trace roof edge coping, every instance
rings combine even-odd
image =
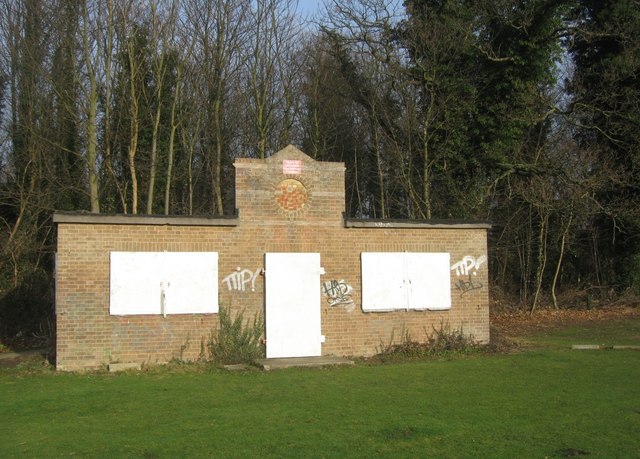
[[[493,226],[488,222],[467,221],[445,220],[420,220],[398,219],[371,219],[345,218],[344,223],[346,228],[400,228],[411,229],[422,228],[445,229],[484,229],[488,230]]]
[[[158,215],[122,214],[105,214],[77,212],[57,212],[53,214],[53,222],[57,224],[63,223],[78,224],[96,224],[135,225],[178,226],[226,226],[230,227],[238,225],[238,216],[218,216],[214,217],[200,216],[182,216],[176,215],[172,216]]]

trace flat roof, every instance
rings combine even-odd
[[[224,226],[229,227],[238,226],[238,216],[184,216],[176,215],[172,216],[139,214],[104,214],[84,212],[56,212],[53,216],[53,222],[57,224],[63,223],[76,224],[146,225],[191,226]],[[440,229],[489,229],[493,226],[487,222],[482,222],[451,220],[425,220],[345,218],[344,223],[345,228],[375,228]]]
[[[131,225],[159,225],[182,226],[238,226],[238,216],[176,216],[154,215],[126,214],[105,214],[82,212],[56,212],[53,216],[53,222],[57,224],[63,223],[80,224],[100,224]]]
[[[482,222],[451,220],[423,220],[401,219],[371,219],[345,218],[345,228],[401,228],[414,229],[418,228],[449,229],[489,229],[493,226],[488,222]]]

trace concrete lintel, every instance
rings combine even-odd
[[[233,166],[237,169],[258,168],[267,169],[268,166],[263,159],[249,158],[239,158],[234,161]]]
[[[66,223],[72,224],[135,225],[172,226],[225,226],[232,227],[238,225],[238,217],[199,217],[177,216],[140,215],[122,214],[118,215],[110,214],[78,213],[56,213],[52,216],[55,224]]]

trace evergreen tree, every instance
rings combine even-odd
[[[608,186],[595,196],[602,210],[593,228],[597,249],[605,261],[602,266],[601,284],[621,286],[635,283],[635,288],[640,291],[640,209],[637,204],[640,197],[640,128],[640,58],[640,8],[636,0],[580,0],[572,12],[573,32],[569,50],[576,68],[570,86],[573,98],[572,105],[578,126],[576,133],[581,148],[594,151],[598,159],[598,170],[610,169]]]

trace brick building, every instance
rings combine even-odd
[[[264,319],[267,357],[335,356],[365,356],[374,354],[381,345],[408,333],[414,339],[425,339],[427,332],[446,323],[485,343],[489,341],[487,224],[345,219],[344,163],[317,162],[291,145],[265,160],[239,158],[235,163],[237,216],[226,218],[174,217],[58,213],[53,216],[58,230],[56,276],[57,368],[63,370],[95,368],[111,363],[159,363],[175,358],[196,359],[217,322],[220,305],[245,313],[245,318],[260,313]]]

